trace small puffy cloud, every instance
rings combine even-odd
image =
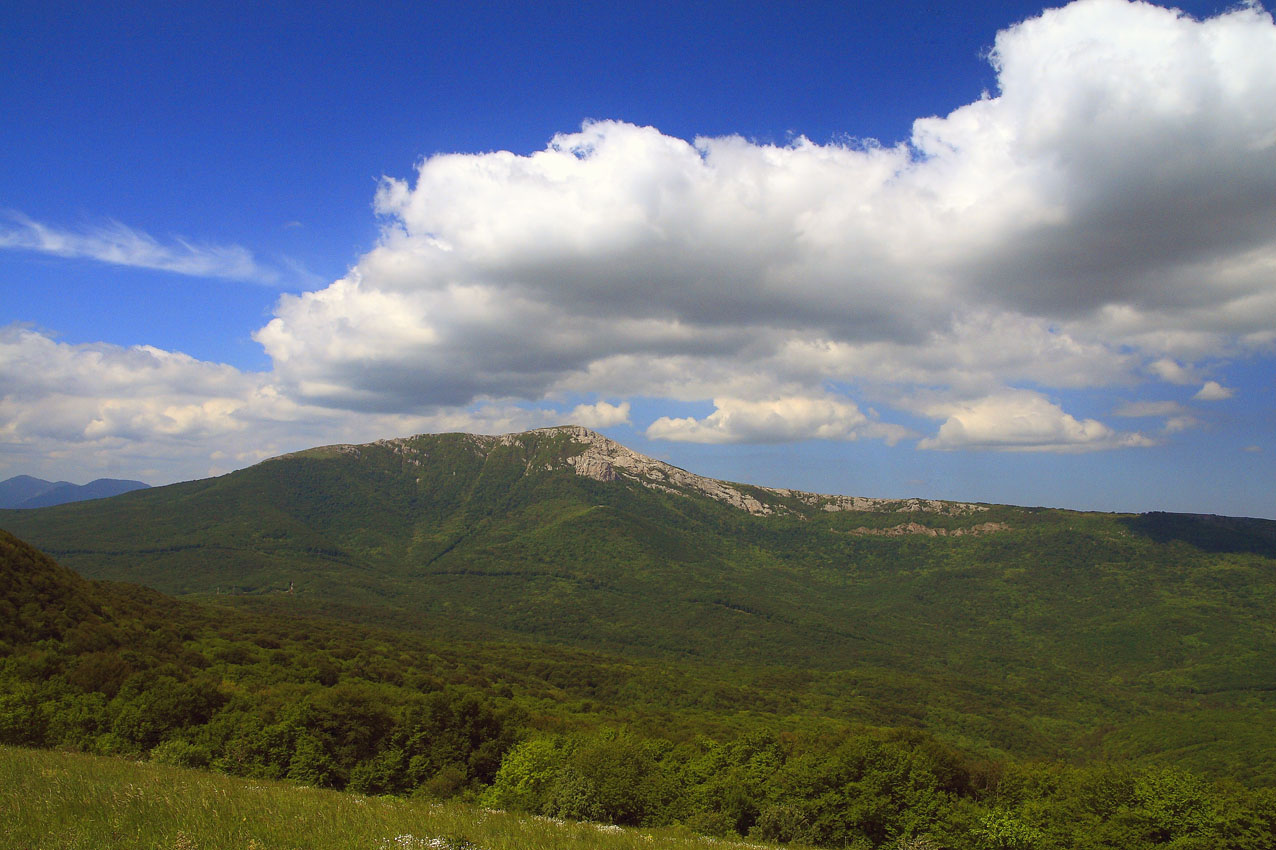
[[[2,216],[10,223],[0,225],[0,249],[24,250],[68,258],[85,258],[104,263],[164,271],[184,275],[278,285],[284,277],[279,270],[263,265],[245,247],[202,244],[179,238],[164,244],[148,234],[115,221],[74,231],[43,224],[15,211],[9,211]],[[295,279],[310,283],[314,277],[299,269],[293,269]]]
[[[715,410],[703,419],[662,417],[653,422],[646,431],[648,438],[697,443],[773,443],[813,439],[854,440],[864,436],[881,438],[893,443],[909,435],[907,429],[878,422],[866,415],[850,400],[833,396],[815,397],[790,396],[759,401],[753,401],[736,398],[714,398]]]
[[[630,402],[625,402],[615,405],[604,401],[600,401],[594,404],[582,404],[575,407],[568,416],[565,421],[593,429],[606,428],[630,422]]]
[[[1079,420],[1067,413],[1058,405],[1037,393],[1029,391],[1008,391],[970,402],[933,405],[931,413],[946,416],[935,437],[922,440],[918,448],[939,450],[984,449],[1011,451],[1037,451],[1070,452],[1152,445],[1152,441],[1138,433],[1119,432],[1094,419]]]
[[[1234,396],[1235,392],[1233,388],[1225,387],[1212,380],[1208,380],[1202,387],[1193,397],[1194,400],[1203,401],[1217,401],[1229,399]]]
[[[1188,415],[1176,416],[1167,418],[1163,427],[1163,432],[1167,434],[1172,434],[1188,430],[1197,427],[1201,424],[1200,420],[1195,417]]]
[[[1194,369],[1185,366],[1171,358],[1160,358],[1147,364],[1147,370],[1166,382],[1179,385],[1185,385],[1195,383],[1200,379]]]

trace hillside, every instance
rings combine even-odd
[[[1056,763],[992,762],[959,752],[916,730],[836,725],[837,701],[820,703],[817,687],[793,694],[798,678],[742,687],[682,664],[650,665],[531,647],[426,644],[409,635],[258,616],[166,600],[152,590],[83,581],[6,533],[0,533],[0,606],[10,619],[0,650],[0,846],[313,847],[500,847],[724,845],[691,833],[765,841],[885,850],[1029,846],[1045,850],[1149,850],[1194,847],[1270,850],[1276,846],[1276,795],[1174,769],[1117,763],[1077,767]],[[606,722],[593,702],[569,703],[538,671],[605,698],[613,711],[634,712],[621,727]],[[669,722],[670,710],[692,734],[676,742],[652,730],[653,707]],[[758,697],[783,705],[786,693],[802,722],[754,711]],[[127,757],[113,760],[12,748],[15,744]],[[251,778],[251,783],[183,769],[192,766]],[[716,706],[694,701],[696,692],[714,694]],[[732,733],[713,721],[734,713]],[[335,795],[314,786],[341,789],[367,796]],[[557,700],[556,715],[537,714]]]
[[[651,652],[623,657],[548,642],[475,642],[298,616],[295,594],[266,594],[271,605],[226,606],[263,598],[248,596],[176,600],[135,585],[84,580],[6,532],[0,534],[0,743],[126,756],[110,762],[0,748],[0,787],[15,789],[0,806],[21,847],[113,842],[162,846],[314,846],[275,829],[277,816],[321,819],[365,802],[270,784],[272,779],[357,792],[479,802],[485,810],[453,806],[448,837],[458,847],[555,845],[551,833],[590,845],[590,834],[621,835],[597,826],[564,824],[567,819],[659,829],[674,843],[696,843],[690,832],[765,841],[885,850],[1025,846],[1049,850],[1154,850],[1161,847],[1276,848],[1272,710],[1257,687],[1226,695],[1102,679],[1112,668],[1062,681],[1056,668],[1029,682],[1022,669],[980,670],[969,649],[950,655],[961,673],[906,663],[896,669],[860,663],[836,670]],[[436,846],[438,805],[380,801],[386,815],[417,805],[409,846]],[[335,836],[385,829],[390,820],[353,818]],[[172,769],[195,766],[254,779],[250,786]],[[935,541],[965,538],[891,527],[884,540],[909,534]],[[1182,534],[1175,522],[1160,516],[1157,529]]]
[[[308,450],[213,479],[130,493],[111,500],[0,514],[0,524],[87,576],[139,582],[171,593],[213,599],[265,613],[305,614],[405,629],[436,638],[517,641],[745,669],[786,668],[853,720],[923,726],[962,746],[1031,755],[1080,756],[1102,754],[1158,758],[1247,779],[1276,775],[1271,728],[1276,728],[1276,628],[1269,615],[1276,598],[1273,522],[1164,515],[1127,516],[916,500],[892,501],[811,494],[714,481],[641,456],[583,428],[556,428],[506,436],[434,435]]]
[[[839,656],[856,653],[862,638],[842,628],[840,610],[808,611],[809,580],[846,584],[846,575],[818,575],[790,546],[816,547],[818,560],[833,561],[863,540],[871,551],[894,548],[890,535],[916,530],[916,517],[929,517],[928,532],[976,535],[1000,528],[984,506],[826,497],[715,482],[642,457],[583,429],[550,429],[496,438],[461,435],[426,436],[359,446],[328,447],[281,458],[226,476],[138,493],[97,506],[65,506],[49,511],[0,515],[0,527],[8,528],[87,576],[136,581],[176,594],[250,594],[265,599],[292,586],[295,604],[314,611],[341,607],[346,615],[424,629],[467,627],[621,648],[757,655],[742,639],[765,643],[782,659],[785,643],[814,639],[785,633],[815,629]],[[653,612],[678,632],[670,640],[649,625]],[[684,625],[703,635],[688,648]],[[741,633],[741,642],[722,642],[723,631]],[[820,540],[804,539],[812,525]]]

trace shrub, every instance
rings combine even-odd
[[[150,755],[151,760],[156,762],[183,767],[204,768],[208,766],[211,760],[211,755],[206,748],[191,743],[183,739],[175,738],[161,743],[151,750]]]

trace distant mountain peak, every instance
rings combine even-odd
[[[46,507],[70,502],[109,497],[138,489],[149,488],[148,484],[138,481],[111,479],[97,479],[84,485],[76,485],[66,481],[51,482],[28,475],[19,475],[0,482],[0,508],[26,508]]]

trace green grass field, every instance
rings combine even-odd
[[[280,782],[241,779],[151,763],[0,746],[0,849],[9,850],[100,850],[123,847],[141,850],[417,850],[650,850],[664,848],[731,850],[771,846],[706,838],[678,829],[631,829],[505,813],[459,803],[355,795]]]

